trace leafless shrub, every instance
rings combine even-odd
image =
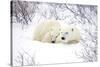
[[[97,18],[97,6],[94,6],[90,5],[92,6],[86,5],[75,5],[77,9],[77,10],[74,9],[72,5],[67,5],[66,3],[66,6],[67,10],[68,10],[73,13],[74,17],[77,21],[78,21],[80,22],[75,24],[85,25],[82,27],[81,28],[82,32],[83,31],[81,38],[82,36],[80,44],[84,47],[83,48],[81,52],[81,55],[78,55],[78,52],[76,55],[80,57],[78,58],[83,58],[85,62],[90,62],[97,61],[97,19],[93,19],[96,18]],[[78,16],[80,19],[77,19]],[[85,38],[82,37],[85,36]]]
[[[18,52],[19,54],[15,60],[16,64],[17,63],[21,66],[25,65],[24,64],[24,55],[22,53]]]
[[[21,66],[34,66],[36,64],[35,61],[35,57],[30,55],[28,52],[24,51],[21,53],[22,52],[18,52],[18,54],[15,60],[13,61],[16,62],[16,65]]]
[[[12,11],[11,16],[13,18],[13,22],[15,22],[23,24],[29,24],[29,20],[31,22],[35,12],[36,5],[34,5],[34,3],[26,1],[14,0],[12,0],[11,3],[12,8],[10,9],[12,9],[11,13]],[[14,19],[15,17],[15,21]]]

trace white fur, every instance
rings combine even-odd
[[[34,40],[45,42],[52,43],[50,42],[55,41],[55,43],[65,43],[69,44],[78,43],[80,40],[80,33],[78,29],[74,26],[64,24],[64,25],[59,24],[57,21],[52,20],[48,20],[48,21],[43,22],[39,24],[38,25],[35,30],[34,33]],[[62,38],[63,37],[66,39],[62,40]]]
[[[67,24],[65,27],[64,25],[61,29],[60,34],[57,38],[56,41],[58,44],[59,42],[66,43],[70,44],[77,43],[80,41],[80,33],[78,29],[74,26],[69,25],[69,27]],[[64,39],[66,40],[62,40],[62,37],[66,38]]]
[[[57,21],[49,20],[44,22],[43,22],[39,24],[36,28],[34,32],[34,40],[36,40],[44,42],[50,42],[54,40],[55,42],[56,38],[60,32],[59,33],[60,25]]]

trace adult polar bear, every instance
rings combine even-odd
[[[80,39],[80,33],[78,29],[74,26],[69,25],[65,24],[61,25],[60,23],[59,25],[59,22],[53,20],[49,20],[44,22],[43,22],[39,24],[36,28],[34,32],[34,40],[42,41],[42,42],[57,43],[68,43],[69,44],[78,43]]]
[[[60,33],[60,25],[57,21],[51,20],[47,20],[47,21],[39,23],[36,28],[34,32],[34,40],[40,41],[44,42],[55,43],[57,37]]]

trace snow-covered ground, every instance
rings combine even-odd
[[[35,64],[45,64],[60,63],[65,63],[78,62],[82,62],[83,60],[84,59],[80,59],[76,56],[75,52],[77,52],[81,51],[82,47],[80,44],[71,45],[59,43],[60,44],[45,43],[44,43],[37,41],[32,40],[32,34],[33,32],[31,31],[35,30],[30,26],[28,26],[32,28],[28,28],[24,30],[20,27],[20,24],[13,23],[13,56],[14,56],[13,60],[15,65],[20,64],[21,58],[22,60],[21,53],[24,57],[23,56],[24,64],[28,65],[27,64],[27,62],[32,63],[32,58],[30,57],[33,57],[33,59],[35,62]]]
[[[13,56],[13,65],[16,66],[21,66],[28,65],[30,66],[35,65],[52,64],[66,63],[83,62],[96,61],[96,56],[97,50],[96,52],[97,42],[97,23],[96,6],[90,5],[72,5],[70,4],[66,6],[66,4],[50,3],[42,3],[28,2],[29,6],[31,3],[31,5],[33,4],[36,8],[35,7],[35,12],[31,22],[29,21],[28,23],[30,24],[26,25],[19,23],[16,22],[16,19],[13,18],[14,22],[13,20],[12,26],[13,30],[12,29],[13,37]],[[37,41],[32,40],[34,29],[35,27],[38,23],[43,21],[47,19],[53,19],[59,21],[62,25],[63,23],[66,24],[75,25],[80,31],[81,35],[81,39],[79,43],[77,44],[71,44],[73,45],[59,43],[59,44],[44,43]]]

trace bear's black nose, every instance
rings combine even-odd
[[[50,41],[53,43],[55,43],[55,41]]]
[[[60,38],[63,40],[65,40],[65,38],[63,37]]]

